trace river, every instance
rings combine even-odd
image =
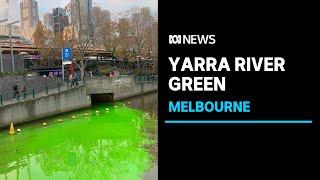
[[[59,179],[141,179],[153,169],[157,167],[157,157],[158,153],[157,149],[157,138],[158,131],[157,124],[157,92],[128,99],[119,102],[94,104],[92,108],[71,112],[15,127],[16,135],[9,135],[6,129],[0,131],[0,179],[30,179],[34,180]],[[17,129],[22,130],[17,133]]]

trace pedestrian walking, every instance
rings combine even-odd
[[[74,78],[74,83],[76,87],[79,85],[78,80],[79,77],[77,73],[75,73]]]
[[[20,90],[20,91],[23,96],[25,100],[27,95],[26,87],[25,83],[23,83]]]
[[[19,100],[19,93],[18,84],[17,81],[13,87],[14,95],[13,94],[13,99],[15,99],[17,97]]]
[[[70,87],[72,87],[74,86],[74,79],[72,74],[70,74],[69,78],[70,84],[71,82]]]

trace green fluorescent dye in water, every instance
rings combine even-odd
[[[54,179],[117,179],[141,179],[146,171],[151,168],[154,158],[146,147],[155,143],[144,132],[144,123],[147,117],[142,111],[130,108],[118,103],[110,105],[98,105],[88,109],[62,115],[39,121],[34,123],[21,126],[15,128],[21,128],[21,132],[10,137],[7,130],[0,131],[0,179],[33,179],[37,180]],[[44,122],[48,123],[46,127],[41,124]],[[63,122],[57,122],[60,118]],[[71,118],[75,115],[75,119]]]

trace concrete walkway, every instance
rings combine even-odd
[[[3,105],[13,104],[19,102],[27,100],[33,99],[33,98],[32,92],[29,92],[28,90],[28,95],[26,96],[26,100],[20,93],[20,97],[19,101],[16,99],[12,99],[3,101]],[[59,88],[58,87],[54,88],[48,89],[48,95],[45,90],[43,92],[43,90],[39,92],[35,92],[35,96],[34,98],[37,98],[46,96],[58,93],[59,92]],[[70,84],[68,87],[67,83],[64,83],[63,86],[60,86],[60,92],[69,90],[76,87],[70,87]],[[77,86],[82,86],[83,84],[82,80],[81,82],[77,82],[80,84]],[[0,106],[1,108],[1,104]]]

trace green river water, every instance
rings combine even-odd
[[[8,135],[9,128],[0,131],[0,179],[44,180],[47,179],[107,179],[141,179],[145,173],[155,165],[156,157],[155,151],[157,143],[156,140],[156,118],[152,113],[145,111],[146,105],[137,109],[134,104],[145,104],[145,100],[137,99],[130,103],[127,101],[108,104],[106,103],[95,105],[91,108],[65,114],[45,119],[24,125],[16,126],[15,129],[20,128],[21,132],[14,135]],[[42,126],[45,121],[48,126]]]

